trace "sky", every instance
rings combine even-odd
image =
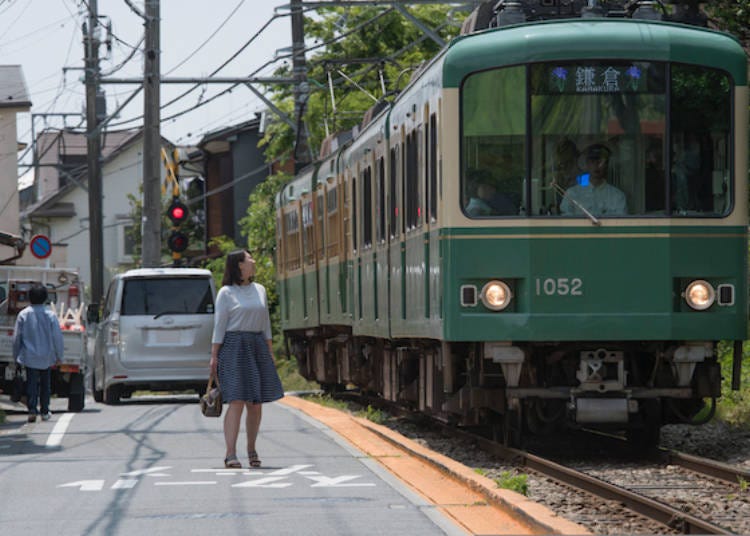
[[[82,23],[88,18],[85,0],[0,0],[0,65],[21,65],[32,104],[31,112],[18,115],[18,140],[31,145],[32,116],[36,133],[47,127],[85,126],[85,88],[83,82],[83,64]],[[291,45],[291,25],[287,10],[275,8],[289,4],[286,0],[161,0],[161,77],[207,77],[234,54],[266,24],[270,23],[247,48],[215,75],[222,77],[246,77]],[[161,135],[174,143],[186,146],[198,142],[205,133],[250,119],[265,106],[246,86],[236,87],[232,92],[175,119],[165,119],[171,115],[186,110],[226,89],[224,85],[212,84],[202,86],[161,111]],[[143,56],[138,50],[128,58],[143,36],[143,21],[128,4],[143,12],[144,0],[98,0],[98,9],[104,25],[111,22],[113,36],[111,54],[103,46],[100,50],[100,67],[105,76],[121,78],[141,78],[143,74]],[[142,126],[142,120],[123,122],[143,114],[143,95],[142,91],[111,123],[111,128],[132,128]],[[112,112],[136,89],[136,85],[107,85],[102,86],[107,94],[108,113]],[[166,103],[193,86],[161,84],[161,103]],[[32,160],[28,152],[20,161],[19,176],[25,175],[22,182],[27,185],[30,177],[26,166]],[[256,76],[271,75],[275,68],[283,64],[279,61],[258,72]],[[82,115],[68,118],[38,115],[52,113],[73,113]]]

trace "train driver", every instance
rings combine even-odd
[[[567,215],[584,214],[579,205],[595,216],[615,216],[627,214],[627,206],[625,194],[621,190],[607,182],[611,151],[606,145],[597,143],[589,146],[582,151],[585,158],[585,170],[589,177],[588,185],[577,184],[568,189],[560,205],[561,213]]]

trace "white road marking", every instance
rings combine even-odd
[[[337,477],[315,476],[307,476],[306,478],[318,482],[310,486],[312,487],[366,487],[375,486],[375,483],[344,483],[362,477],[359,475],[344,475]]]
[[[64,413],[55,424],[55,425],[46,442],[46,447],[55,447],[60,445],[64,435],[75,413]]]
[[[128,489],[133,488],[137,484],[138,480],[132,479],[118,479],[112,486],[110,489]]]
[[[104,480],[84,480],[58,485],[57,488],[70,487],[79,487],[81,491],[98,491],[102,490],[104,484]]]
[[[223,476],[230,475],[245,475],[264,474],[259,471],[253,471],[251,472],[246,469],[232,469],[228,468],[226,469],[191,469],[191,472],[198,473],[212,473]]]
[[[249,481],[232,485],[232,487],[260,487],[281,488],[288,487],[293,484],[289,482],[278,482],[279,480],[283,480],[286,478],[283,476],[277,476],[275,477],[267,477],[257,480]]]
[[[274,476],[291,474],[295,472],[299,471],[308,467],[312,467],[312,464],[307,464],[303,465],[295,465],[282,469],[277,470],[268,474]]]
[[[184,481],[182,482],[156,482],[155,485],[158,486],[174,486],[195,485],[213,485],[218,483],[215,481]]]
[[[122,476],[139,476],[143,475],[156,476],[171,476],[167,474],[151,474],[153,473],[157,473],[160,471],[167,470],[171,468],[171,466],[163,466],[161,467],[157,467],[146,469],[141,470],[137,470],[119,474]]]

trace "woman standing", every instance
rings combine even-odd
[[[247,409],[246,419],[247,447],[249,466],[255,468],[260,467],[261,463],[256,450],[256,440],[261,420],[261,404],[283,398],[283,390],[274,364],[270,318],[268,309],[266,289],[254,281],[256,270],[255,261],[246,250],[237,250],[228,254],[221,288],[217,295],[210,365],[211,372],[218,380],[223,399],[229,405],[224,418],[224,432],[226,447],[224,463],[226,468],[242,468],[237,455],[236,448],[243,408]]]

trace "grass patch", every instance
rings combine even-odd
[[[746,341],[743,347],[743,357],[741,371],[741,389],[737,391],[731,391],[733,346],[731,342],[723,341],[719,345],[718,351],[722,374],[722,391],[723,395],[718,401],[717,414],[718,418],[732,426],[740,428],[750,428],[750,390],[746,388],[750,383],[750,361],[746,358],[750,353],[750,342]]]
[[[481,476],[485,476],[487,475],[487,471],[485,469],[481,468],[474,468],[474,472],[480,475]]]
[[[523,495],[528,495],[528,475],[524,474],[515,474],[510,471],[502,471],[499,477],[494,479],[499,488],[512,490]]]
[[[299,374],[298,365],[295,358],[288,358],[277,356],[276,362],[276,366],[284,391],[301,391],[316,390],[320,388],[318,383],[309,381]]]
[[[387,417],[385,413],[378,409],[374,408],[369,404],[366,409],[356,412],[356,416],[365,418],[377,424],[382,424],[386,421]]]
[[[339,400],[333,398],[328,395],[313,395],[305,397],[306,401],[307,400],[324,406],[333,408],[342,411],[348,412],[349,408],[347,402]]]

